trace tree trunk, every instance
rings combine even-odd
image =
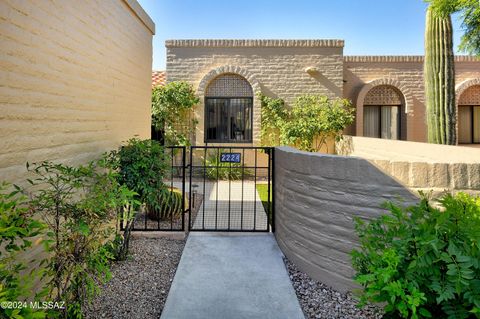
[[[452,34],[452,24],[450,14],[443,17],[436,14],[430,6],[427,11],[426,19],[425,38],[425,49],[424,72],[426,113],[428,133],[428,143],[455,145],[457,143],[456,130],[455,80],[453,47]]]

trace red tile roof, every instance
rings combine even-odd
[[[164,86],[166,83],[166,72],[164,71],[152,71],[152,87],[160,86]]]

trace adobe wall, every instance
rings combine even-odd
[[[423,72],[423,56],[345,56],[344,61],[344,84],[343,91],[344,97],[352,100],[353,104],[357,107],[356,122],[347,132],[349,134],[363,136],[363,113],[361,97],[362,97],[362,89],[370,83],[377,85],[387,84],[397,87],[403,94],[407,104],[406,125],[406,130],[407,140],[411,141],[426,142],[426,129]],[[467,56],[457,56],[455,59],[455,67],[457,92],[461,91],[460,87],[466,80],[480,79],[480,60],[476,58]]]
[[[358,156],[367,160],[414,192],[422,191],[433,192],[432,196],[437,197],[446,191],[453,192],[464,192],[480,196],[480,148],[461,146],[453,146],[370,138],[366,137],[345,136],[342,141],[337,142],[336,149],[340,155]]]
[[[136,134],[143,138],[150,137],[151,70],[152,66],[152,37],[156,26],[135,0],[95,1],[78,1],[60,2],[27,0],[23,1],[0,1],[0,179],[15,182],[25,179],[25,163],[51,160],[78,164],[94,158]]]
[[[209,82],[221,73],[235,73],[241,75],[247,79],[251,85],[255,94],[262,93],[268,96],[284,99],[288,105],[298,96],[306,93],[317,94],[324,94],[330,97],[341,97],[343,88],[343,41],[339,40],[170,40],[166,42],[167,54],[167,81],[186,81],[192,84],[199,96],[201,101],[195,110],[195,115],[198,120],[196,135],[195,139],[196,145],[204,145],[204,92]],[[260,122],[260,104],[259,100],[255,95],[253,111],[253,144],[259,144]],[[316,72],[310,73],[305,72],[308,67],[316,68]]]
[[[275,235],[282,252],[301,269],[312,277],[340,291],[347,291],[357,287],[352,280],[354,272],[351,266],[350,252],[357,245],[358,239],[355,233],[353,220],[355,216],[367,219],[375,218],[386,211],[380,207],[386,201],[396,201],[398,197],[403,198],[403,205],[413,204],[418,201],[417,197],[395,180],[364,159],[315,153],[302,152],[290,147],[280,147],[275,149]]]

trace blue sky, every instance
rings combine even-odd
[[[154,21],[156,25],[156,34],[153,41],[153,70],[165,70],[165,50],[164,43],[166,39],[225,38],[239,39],[243,38],[254,39],[266,38],[275,39],[345,39],[344,55],[422,55],[426,4],[421,0],[249,0],[137,0]],[[453,16],[455,48],[459,42],[461,31],[458,16]]]

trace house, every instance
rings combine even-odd
[[[193,85],[201,101],[195,112],[198,124],[193,143],[197,145],[222,145],[226,143],[238,145],[257,145],[260,141],[260,108],[259,93],[284,99],[288,105],[298,96],[304,94],[322,94],[332,98],[348,98],[356,109],[356,121],[345,133],[361,136],[427,142],[427,131],[425,121],[425,111],[422,56],[343,56],[344,40],[194,40],[166,40],[167,58],[166,69],[167,81],[187,81]],[[455,60],[458,115],[458,141],[465,144],[480,143],[480,59],[469,56],[456,56]]]

